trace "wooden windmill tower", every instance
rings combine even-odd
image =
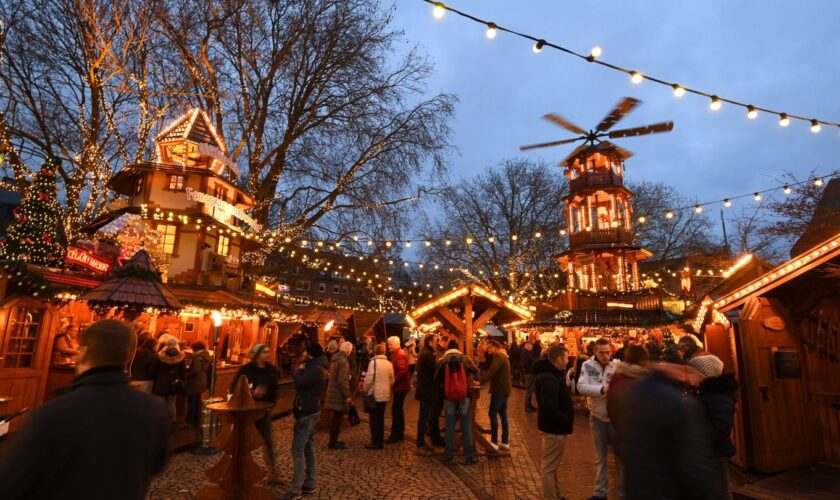
[[[641,288],[637,261],[650,257],[652,253],[633,244],[632,208],[632,192],[623,185],[624,161],[633,154],[606,139],[637,136],[671,131],[674,122],[665,122],[646,126],[610,131],[612,127],[639,104],[639,100],[627,97],[623,99],[593,130],[586,131],[556,114],[546,114],[544,118],[580,136],[574,138],[520,147],[522,151],[584,141],[560,163],[569,181],[570,193],[562,199],[566,205],[570,250],[555,257],[567,272],[569,287],[593,291],[627,292]]]

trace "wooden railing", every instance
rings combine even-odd
[[[590,171],[583,174],[569,182],[570,186],[570,190],[574,192],[576,190],[588,187],[619,187],[623,185],[623,178],[620,176],[615,174],[611,171],[605,172],[592,172]]]
[[[570,244],[573,248],[579,246],[589,244],[604,244],[615,243],[632,244],[633,240],[633,233],[622,228],[611,228],[609,229],[593,229],[590,231],[584,231],[577,233],[569,234]]]

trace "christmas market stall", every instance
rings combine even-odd
[[[811,465],[820,460],[840,461],[840,232],[803,250],[788,261],[715,297],[706,297],[698,310],[695,325],[703,329],[708,349],[722,359],[736,374],[742,386],[734,431],[737,453],[734,459],[739,466],[763,472],[775,472]]]

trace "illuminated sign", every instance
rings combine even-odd
[[[612,308],[627,309],[633,309],[634,305],[630,303],[612,302],[607,302],[606,305],[608,309]]]
[[[261,225],[248,215],[244,211],[225,201],[205,193],[194,190],[193,188],[188,187],[184,190],[186,191],[187,200],[196,201],[225,214],[228,216],[232,216],[248,224],[253,230],[258,231],[261,229]],[[214,213],[214,217],[223,222],[228,222],[220,217]]]
[[[278,294],[268,286],[260,282],[256,282],[255,287],[255,291],[262,293],[270,297],[274,297]]]
[[[100,257],[95,255],[88,251],[77,247],[70,246],[67,248],[67,252],[64,263],[68,265],[73,264],[81,266],[98,273],[107,273],[111,266],[110,262],[105,260]]]

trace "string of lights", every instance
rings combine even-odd
[[[349,243],[371,248],[390,250],[400,247],[408,249],[415,245],[422,247],[430,247],[435,244],[448,247],[457,243],[453,237],[439,240],[421,236],[410,237],[405,239],[378,239],[353,236],[347,242],[318,240],[309,237],[285,238],[285,243],[304,248],[338,251]],[[721,205],[725,208],[731,207],[734,201],[750,197],[758,203],[769,193],[780,192],[790,196],[794,187],[809,184],[819,187],[823,186],[826,178],[831,178],[840,175],[840,169],[821,175],[817,175],[806,180],[798,182],[781,184],[757,191],[729,196],[713,200],[671,208],[660,215],[670,220],[678,213],[687,210],[693,210],[697,213],[703,212],[705,208]],[[538,239],[548,234],[557,233],[563,237],[567,232],[565,226],[543,226],[529,235],[507,234],[499,234],[486,237],[487,242],[493,244],[508,241],[515,242],[521,239],[531,237]],[[389,259],[383,259],[392,264],[401,262],[404,267],[415,265],[420,267],[429,266],[429,263]],[[472,236],[466,236],[460,241],[467,245],[477,244],[479,238]],[[653,214],[639,214],[635,220],[641,224],[647,223]],[[265,239],[270,242],[273,236],[269,235]]]
[[[822,130],[822,126],[840,127],[840,123],[832,121],[783,112],[720,96],[714,93],[687,87],[676,82],[672,82],[604,61],[599,59],[603,53],[603,49],[597,46],[592,48],[587,55],[548,41],[544,38],[516,31],[493,22],[481,19],[473,15],[431,0],[421,0],[433,6],[432,15],[439,20],[448,12],[485,26],[487,39],[494,39],[498,32],[504,32],[533,42],[532,51],[536,54],[540,53],[544,48],[548,47],[597,65],[628,75],[635,85],[647,81],[671,88],[675,97],[679,98],[688,93],[704,97],[709,99],[709,108],[713,111],[718,111],[724,102],[744,109],[748,119],[754,120],[762,113],[778,116],[778,124],[782,127],[788,127],[792,120],[802,121],[810,125],[811,132],[818,133]]]

